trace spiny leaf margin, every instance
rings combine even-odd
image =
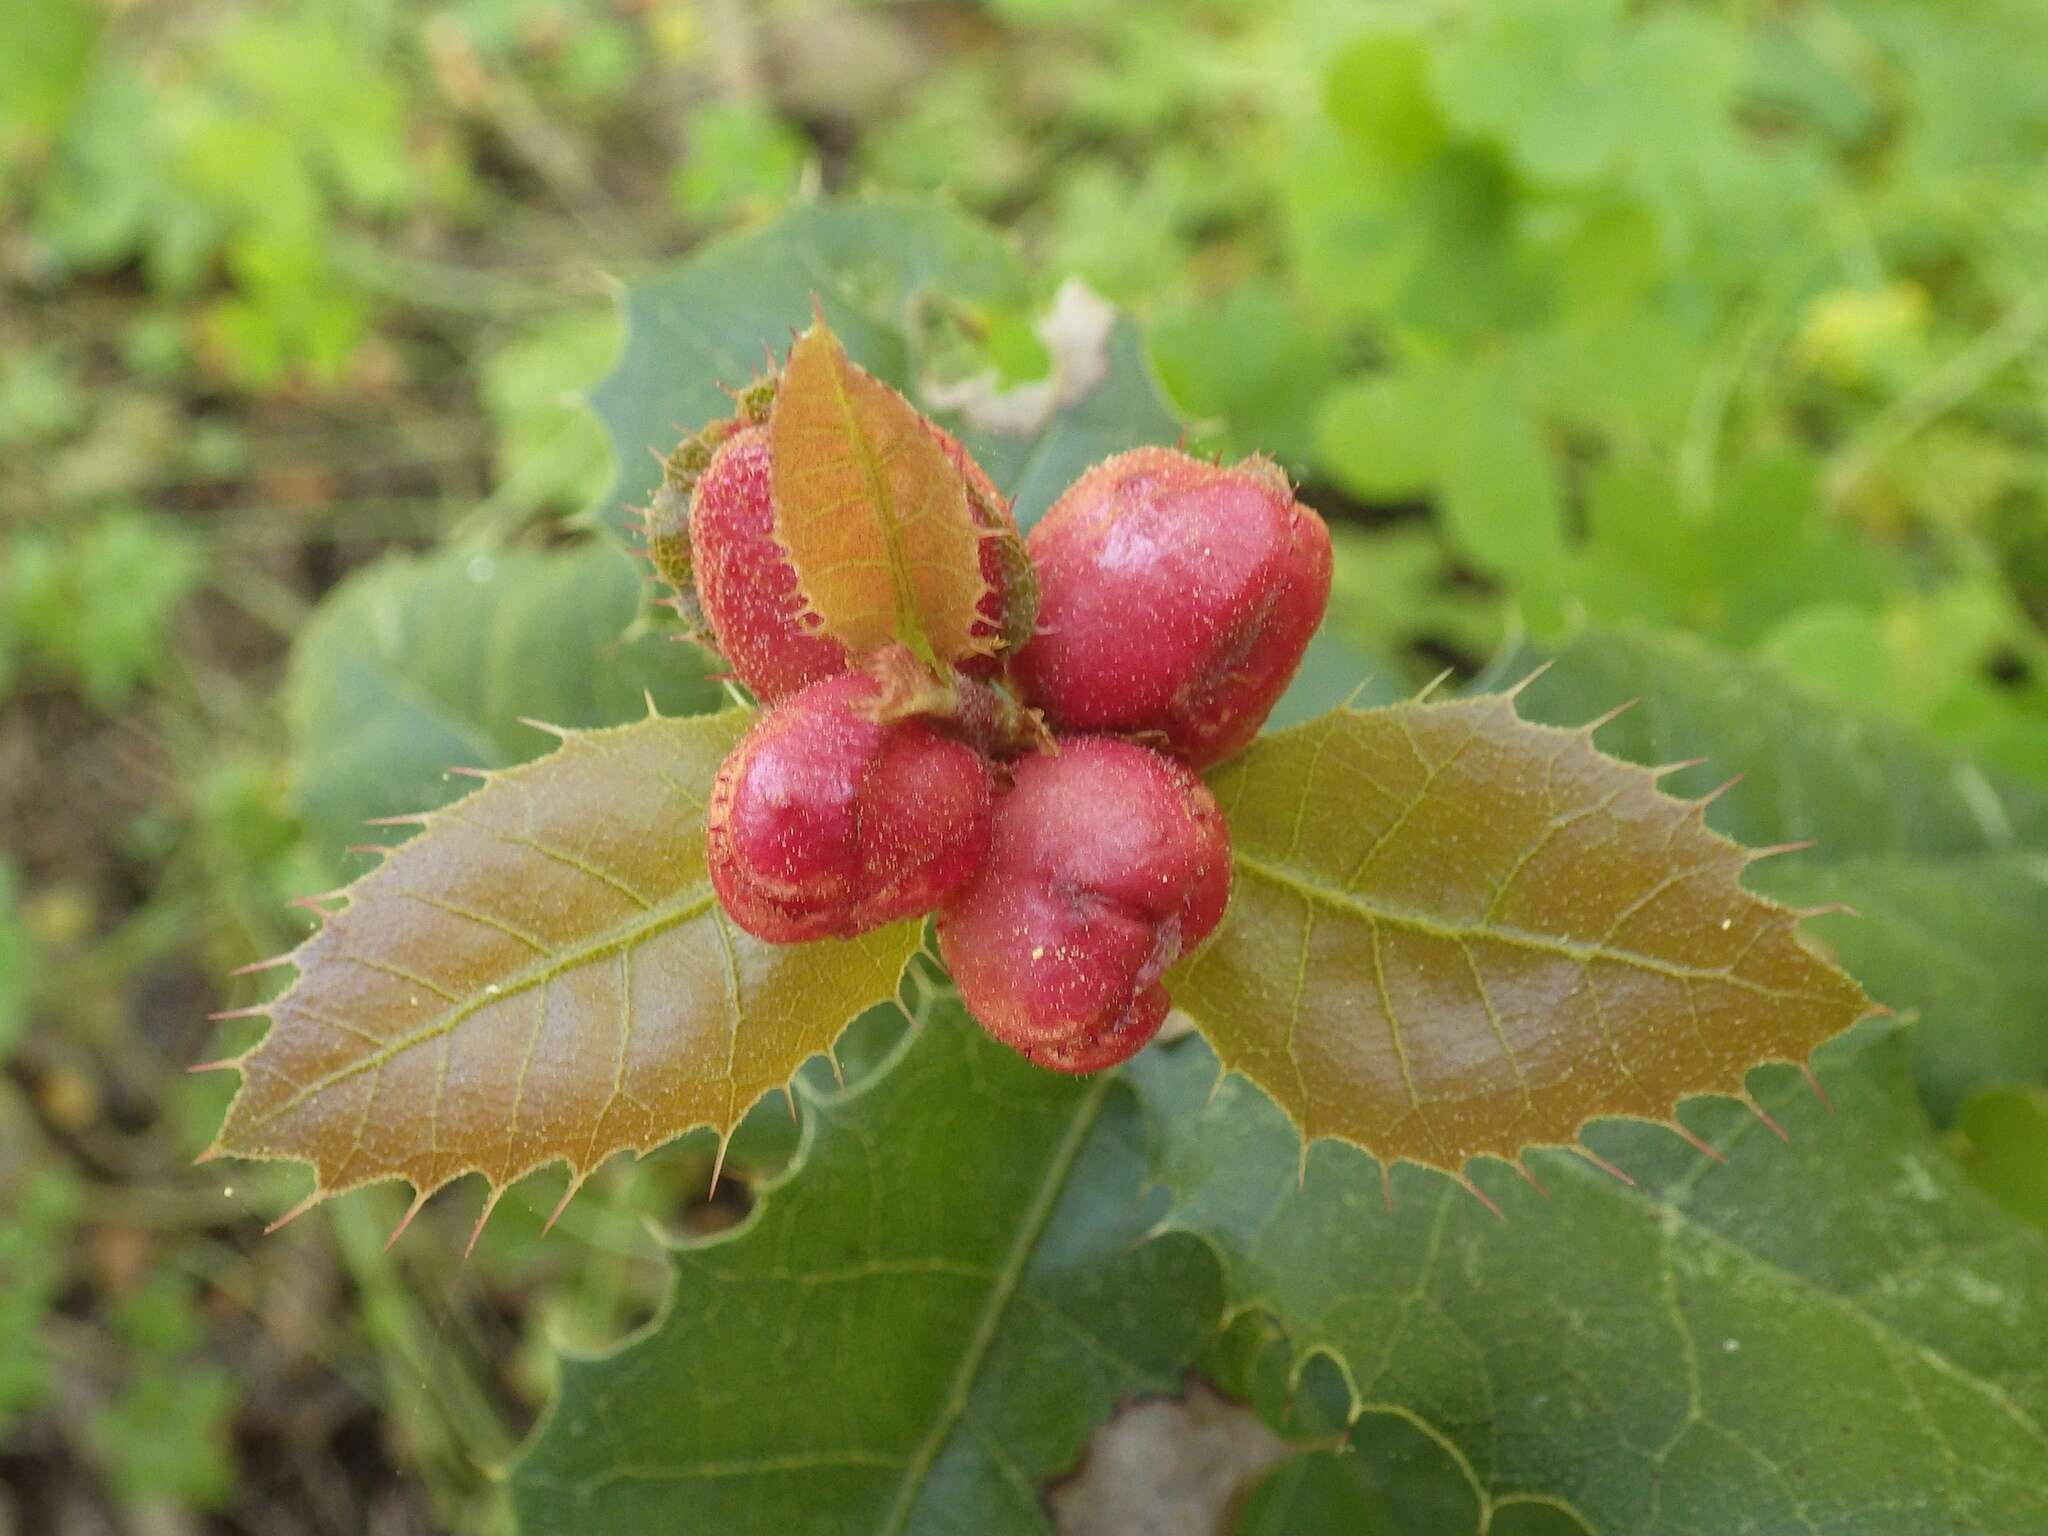
[[[1676,767],[1644,768],[1602,754],[1591,738],[1613,713],[1573,731],[1526,721],[1515,710],[1517,689],[1463,699],[1337,710],[1264,738],[1208,778],[1231,826],[1235,887],[1223,925],[1168,978],[1175,999],[1211,1043],[1223,1072],[1245,1076],[1279,1105],[1308,1146],[1321,1137],[1351,1142],[1387,1166],[1406,1161],[1459,1178],[1473,1158],[1493,1157],[1519,1168],[1525,1150],[1553,1145],[1581,1151],[1584,1126],[1610,1117],[1660,1124],[1690,1138],[1674,1112],[1681,1100],[1709,1094],[1748,1099],[1745,1073],[1769,1060],[1805,1066],[1814,1048],[1874,1010],[1861,988],[1798,935],[1802,914],[1747,891],[1740,878],[1748,863],[1786,849],[1747,850],[1708,828],[1702,813],[1714,797],[1680,800],[1657,786]],[[1712,986],[1743,1000],[1702,1009],[1700,992]],[[1602,998],[1602,981],[1618,970],[1630,995]],[[1401,1021],[1420,1002],[1431,1009],[1423,1030]],[[1586,836],[1603,822],[1620,835],[1607,845]]]
[[[897,924],[854,939],[794,947],[765,945],[732,926],[717,903],[703,863],[703,807],[712,776],[755,712],[665,718],[650,706],[646,720],[604,730],[562,731],[557,751],[514,769],[482,774],[478,790],[441,810],[396,820],[421,828],[353,885],[307,904],[322,922],[296,950],[253,970],[291,964],[298,976],[276,999],[220,1017],[267,1016],[272,1027],[249,1051],[209,1066],[237,1069],[243,1079],[216,1140],[201,1156],[306,1162],[316,1186],[277,1226],[337,1193],[397,1178],[415,1190],[403,1227],[434,1192],[470,1172],[489,1184],[478,1231],[508,1186],[555,1161],[569,1167],[568,1199],[595,1168],[621,1149],[641,1153],[704,1125],[726,1137],[758,1098],[788,1083],[811,1054],[829,1051],[847,1023],[866,1008],[895,998],[920,937],[916,923]],[[496,1018],[527,995],[540,999],[538,1017],[508,1034],[463,1027]],[[452,1088],[478,1133],[444,1148],[441,1134]],[[719,1040],[690,1033],[717,995],[731,1024]],[[750,999],[771,1038],[746,1040]],[[530,1095],[533,1071],[553,1072],[552,1093]],[[382,1087],[394,1064],[410,1066],[395,1095]],[[442,1042],[430,1077],[415,1070],[434,1041]],[[638,960],[659,962],[651,983],[640,980]],[[429,997],[440,1002],[438,1018],[418,1019]],[[607,1017],[620,1021],[602,1036],[591,1026]],[[522,1126],[521,1106],[541,1111]]]
[[[976,632],[989,587],[981,568],[980,543],[998,533],[980,528],[970,507],[967,484],[919,413],[902,395],[851,362],[821,317],[794,343],[769,417],[776,538],[787,553],[805,603],[821,629],[859,658],[900,642],[929,666],[946,667],[976,655],[992,654],[1000,638]]]

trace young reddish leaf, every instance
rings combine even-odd
[[[555,1160],[568,1164],[574,1184],[619,1149],[645,1150],[701,1125],[727,1134],[759,1096],[787,1083],[807,1056],[830,1048],[847,1020],[892,995],[918,939],[917,924],[900,924],[851,940],[778,948],[751,939],[724,918],[705,871],[704,800],[716,768],[753,716],[732,711],[566,735],[555,754],[488,778],[475,794],[421,819],[423,830],[346,893],[346,904],[292,955],[297,981],[264,1010],[273,1022],[265,1038],[237,1063],[244,1079],[212,1153],[309,1162],[317,1179],[310,1201],[381,1179],[406,1179],[421,1198],[468,1171],[489,1181],[486,1212],[507,1184]]]
[[[1701,806],[1660,793],[1655,772],[1602,755],[1586,730],[1564,731],[1519,720],[1508,694],[1452,702],[1337,711],[1264,739],[1210,777],[1231,826],[1235,876],[1231,908],[1216,936],[1166,984],[1211,1042],[1224,1069],[1242,1073],[1274,1098],[1305,1136],[1348,1140],[1387,1162],[1406,1160],[1456,1173],[1476,1155],[1514,1160],[1528,1146],[1573,1144],[1589,1119],[1624,1116],[1668,1123],[1685,1096],[1742,1093],[1745,1072],[1765,1060],[1800,1061],[1871,1008],[1859,986],[1799,940],[1795,913],[1745,891],[1740,876],[1754,855],[1706,828]]]
[[[970,509],[965,481],[918,413],[902,396],[849,361],[837,340],[820,321],[796,342],[780,382],[769,424],[777,536],[787,549],[805,598],[826,632],[856,656],[869,656],[894,641],[904,644],[929,665],[946,666],[993,649],[1000,636],[975,633],[978,610],[989,589],[979,558],[983,534]]]

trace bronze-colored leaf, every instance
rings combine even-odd
[[[851,1017],[892,995],[919,937],[917,924],[899,924],[853,941],[770,947],[727,921],[708,882],[703,853],[703,803],[715,770],[752,715],[732,711],[566,735],[553,755],[489,777],[473,795],[418,820],[422,830],[346,893],[344,906],[290,957],[299,974],[290,989],[266,1007],[270,1031],[237,1064],[244,1078],[212,1154],[305,1160],[317,1176],[310,1203],[355,1186],[396,1177],[412,1183],[420,1200],[465,1172],[483,1173],[493,1202],[507,1184],[553,1161],[569,1165],[572,1187],[615,1151],[648,1149],[696,1126],[728,1132],[761,1095],[786,1084],[807,1056],[828,1050]]]
[[[974,632],[981,604],[989,591],[979,555],[983,533],[971,513],[965,481],[917,411],[901,395],[849,361],[833,334],[820,321],[795,342],[769,420],[777,536],[788,551],[801,591],[823,629],[856,656],[868,656],[898,641],[929,665],[944,666],[993,649],[999,637]]]
[[[1305,1136],[1346,1139],[1387,1162],[1404,1160],[1455,1172],[1476,1155],[1514,1160],[1528,1146],[1573,1144],[1586,1121],[1609,1116],[1672,1122],[1675,1104],[1693,1094],[1742,1095],[1745,1072],[1764,1060],[1799,1061],[1870,1009],[1857,984],[1801,942],[1795,913],[1745,891],[1740,876],[1755,855],[1706,828],[1701,805],[1662,794],[1655,772],[1602,755],[1586,730],[1564,731],[1519,720],[1508,694],[1459,701],[1334,712],[1264,739],[1210,777],[1233,832],[1236,889],[1223,927],[1169,985],[1220,1058],[1273,1096]]]

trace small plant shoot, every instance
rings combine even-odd
[[[508,1184],[552,1162],[568,1166],[571,1194],[606,1158],[709,1126],[722,1138],[866,1008],[897,997],[927,917],[965,1016],[1041,1071],[1085,1076],[1144,1050],[1177,1005],[1208,1040],[1219,1068],[1263,1089],[1307,1145],[1327,1137],[1470,1184],[1469,1163],[1579,1144],[1588,1123],[1617,1116],[1670,1124],[1688,1096],[1746,1096],[1745,1073],[1764,1061],[1799,1063],[1871,1009],[1860,988],[1801,938],[1800,915],[1744,888],[1749,852],[1706,828],[1703,802],[1665,794],[1658,772],[1605,756],[1594,734],[1525,722],[1511,692],[1333,712],[1260,735],[1323,617],[1332,579],[1329,531],[1272,462],[1209,463],[1173,448],[1135,447],[1085,469],[1023,541],[1006,500],[958,441],[850,359],[820,314],[773,374],[735,395],[733,412],[670,446],[645,527],[653,570],[760,707],[565,733],[551,756],[483,779],[344,892],[289,963],[296,974],[238,1068],[243,1083],[209,1156],[301,1159],[317,1178],[306,1205],[377,1180],[404,1179],[420,1202],[466,1172],[486,1178],[485,1216]]]

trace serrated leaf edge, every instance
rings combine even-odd
[[[1590,1115],[1577,1124],[1572,1141],[1533,1141],[1522,1144],[1512,1158],[1489,1152],[1474,1153],[1455,1167],[1409,1155],[1389,1160],[1367,1143],[1336,1131],[1310,1135],[1291,1109],[1242,1070],[1222,1066],[1220,1051],[1212,1097],[1227,1077],[1237,1076],[1272,1102],[1301,1139],[1297,1179],[1305,1178],[1310,1149],[1323,1139],[1355,1147],[1378,1163],[1385,1181],[1395,1163],[1406,1162],[1444,1175],[1497,1217],[1501,1208],[1473,1180],[1469,1171],[1477,1162],[1502,1163],[1528,1183],[1536,1184],[1522,1157],[1532,1150],[1558,1150],[1572,1153],[1623,1184],[1634,1188],[1634,1181],[1584,1143],[1582,1134],[1589,1124],[1618,1121],[1653,1125],[1672,1132],[1705,1156],[1718,1160],[1720,1156],[1677,1118],[1678,1108],[1697,1099],[1725,1098],[1738,1102],[1782,1140],[1786,1135],[1746,1087],[1748,1073],[1765,1065],[1789,1065],[1799,1069],[1818,1098],[1827,1102],[1811,1066],[1812,1050],[1805,1057],[1763,1055],[1741,1069],[1742,1081],[1731,1087],[1710,1085],[1675,1095],[1668,1116],[1654,1117],[1623,1113]],[[1547,661],[1509,687],[1432,704],[1430,697],[1449,674],[1440,674],[1410,699],[1396,704],[1361,709],[1351,702],[1287,729],[1287,733],[1309,729],[1332,714],[1363,718],[1432,707],[1461,707],[1490,700],[1505,704],[1521,727],[1543,735],[1580,739],[1599,752],[1593,736],[1636,704],[1632,699],[1577,727],[1561,727],[1529,719],[1514,708],[1515,701],[1551,667]],[[1658,786],[1663,779],[1702,762],[1694,759],[1649,767],[1600,751],[1600,756],[1620,771],[1645,775],[1658,798],[1686,807],[1698,833],[1741,856],[1744,868],[1769,858],[1812,848],[1811,840],[1752,849],[1715,830],[1704,820],[1707,807],[1742,779],[1739,774],[1693,799],[1669,794]],[[1889,1016],[1891,1010],[1871,999],[1863,987],[1799,926],[1806,919],[1834,912],[1856,914],[1840,904],[1797,910],[1751,890],[1737,880],[1741,892],[1772,915],[1789,919],[1792,937],[1816,959],[1833,968],[1847,980],[1864,1005],[1832,1040],[1867,1018]],[[1225,921],[1175,967],[1192,966],[1226,934],[1230,920]],[[1185,1008],[1197,1031],[1210,1040],[1197,1009]],[[1246,868],[1247,858],[1232,848],[1233,868]],[[1416,916],[1427,926],[1427,916],[1381,912],[1390,918]]]
[[[433,1195],[474,1173],[486,1179],[486,1197],[464,1252],[472,1251],[498,1202],[513,1185],[559,1162],[569,1168],[569,1183],[542,1230],[550,1229],[592,1174],[619,1151],[632,1151],[637,1157],[708,1125],[719,1132],[719,1149],[713,1175],[715,1185],[728,1141],[741,1120],[771,1089],[735,1109],[730,1124],[720,1126],[711,1120],[683,1126],[645,1141],[621,1143],[584,1168],[560,1153],[540,1158],[497,1183],[476,1163],[454,1170],[427,1188],[398,1172],[379,1173],[334,1184],[323,1183],[316,1161],[298,1153],[239,1149],[226,1144],[225,1133],[249,1088],[244,1064],[269,1039],[269,1030],[237,1054],[191,1066],[192,1073],[234,1069],[242,1079],[212,1142],[192,1159],[195,1167],[226,1157],[253,1163],[301,1163],[313,1171],[315,1189],[264,1228],[268,1236],[334,1197],[383,1183],[403,1183],[413,1190],[413,1198],[386,1242],[387,1249],[397,1241]],[[213,1022],[264,1017],[275,1027],[274,1011],[293,995],[304,973],[297,958],[354,899],[360,888],[382,872],[389,857],[407,844],[361,845],[350,850],[375,856],[379,863],[344,886],[290,903],[313,914],[316,927],[288,952],[241,968],[233,974],[247,975],[289,966],[296,972],[292,983],[266,1002],[209,1014]],[[458,768],[448,771],[478,780],[478,789],[436,810],[375,819],[371,826],[412,826],[423,832],[468,804],[499,779],[553,759],[572,739],[602,736],[626,726],[573,729],[524,718],[521,723],[557,738],[557,751],[502,770]],[[898,975],[894,995],[876,1002],[892,1001],[909,1013],[901,994],[924,949],[913,947]],[[705,896],[674,915],[668,927],[719,907],[708,887]],[[647,694],[647,714],[630,725],[701,717],[661,714],[652,694]],[[781,1090],[786,1094],[808,1092],[800,1077],[808,1057],[798,1063]],[[824,1052],[838,1077],[842,1075],[829,1045]]]

